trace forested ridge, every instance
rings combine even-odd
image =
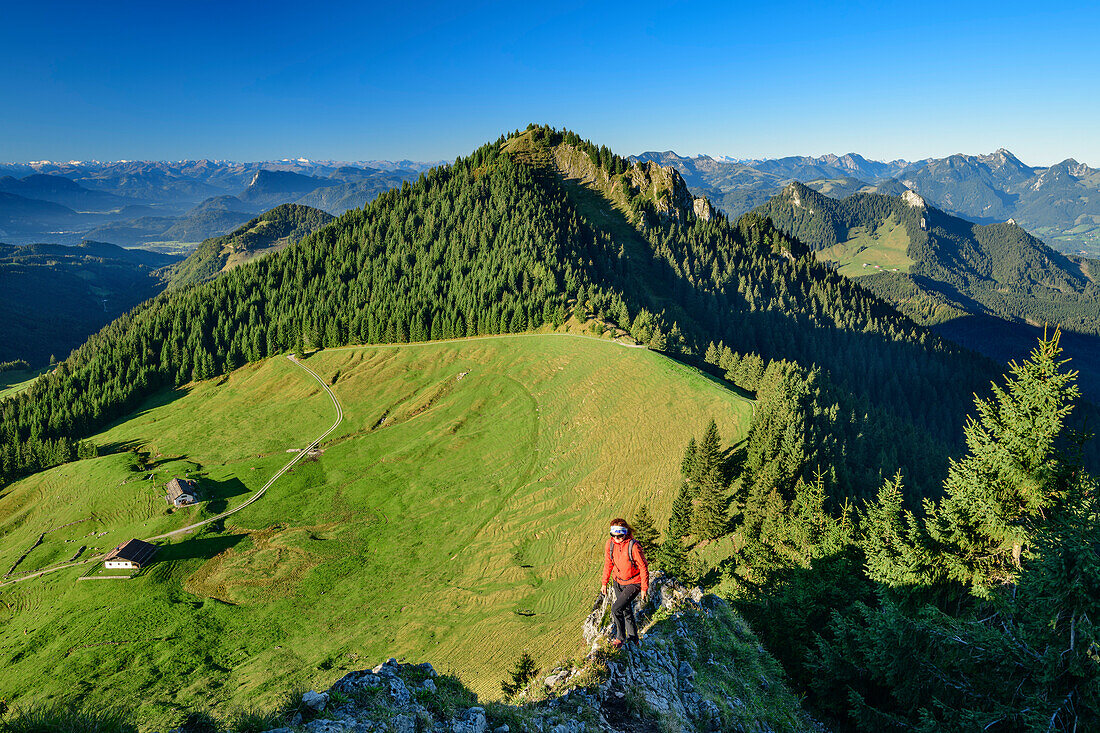
[[[1100,287],[1088,276],[1088,264],[1055,251],[1014,223],[975,224],[925,205],[921,199],[877,194],[856,194],[841,200],[832,199],[796,182],[755,211],[769,217],[780,229],[807,243],[813,250],[822,250],[847,240],[857,226],[871,231],[891,219],[904,227],[909,239],[908,254],[914,263],[908,275],[882,272],[868,277],[863,285],[892,302],[916,301],[905,306],[913,315],[927,314],[927,323],[936,323],[938,313],[956,315],[936,306],[947,306],[967,312],[984,313],[1009,320],[1056,324],[1079,333],[1100,333]]]
[[[828,479],[818,474],[809,480],[774,469],[775,449],[760,435],[789,420],[773,411],[783,405],[766,396],[788,377],[788,369],[773,361],[761,382],[761,401],[773,415],[755,420],[743,445],[724,447],[713,420],[700,439],[688,442],[682,461],[683,480],[662,533],[644,506],[634,520],[639,540],[662,571],[721,590],[753,624],[769,650],[779,658],[810,709],[834,730],[885,731],[1083,731],[1100,726],[1100,513],[1096,480],[1080,466],[1080,446],[1088,437],[1067,429],[1079,394],[1055,333],[974,399],[974,414],[965,424],[966,450],[950,464],[939,499],[926,498],[917,510],[906,509],[906,479],[900,474],[885,480],[873,499],[839,503],[830,500]]]
[[[809,392],[779,390],[775,398],[795,402],[812,455],[793,470],[807,474],[816,468],[832,472],[840,495],[867,495],[901,466],[919,492],[936,487],[971,393],[993,373],[991,366],[923,329],[862,288],[814,263],[803,246],[757,215],[731,222],[718,214],[705,221],[687,212],[675,217],[648,203],[644,186],[630,189],[631,206],[625,213],[591,192],[580,192],[540,159],[506,153],[504,137],[447,166],[439,167],[269,258],[236,269],[208,283],[163,294],[106,327],[24,395],[3,404],[3,475],[9,478],[51,463],[34,448],[43,440],[75,440],[133,409],[152,391],[215,375],[302,344],[319,347],[350,343],[398,342],[512,332],[564,321],[576,310],[628,328],[637,339],[674,354],[702,356],[710,341],[762,365],[779,359],[800,372],[787,383],[816,385]],[[563,144],[584,152],[606,177],[626,175],[627,162],[571,133],[536,127],[514,135],[547,152]],[[755,391],[760,375],[744,369],[738,385]]]

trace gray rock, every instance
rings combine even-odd
[[[420,669],[428,673],[429,677],[437,677],[437,673],[429,662],[424,662],[416,666]]]
[[[342,692],[351,693],[361,689],[377,687],[382,684],[382,678],[378,675],[370,671],[356,671],[349,673],[335,683],[332,688]]]
[[[385,676],[394,676],[398,667],[398,664],[395,658],[391,658],[372,669],[373,673]]]
[[[485,733],[488,729],[488,722],[483,708],[479,707],[472,707],[467,710],[464,717],[469,729],[470,733]]]
[[[397,705],[402,706],[409,704],[411,698],[411,694],[403,681],[398,677],[395,676],[389,679],[389,685],[390,693]]]
[[[272,729],[265,733],[294,733],[290,728],[283,727],[281,728]]]
[[[321,711],[327,706],[330,696],[326,693],[320,693],[310,690],[303,695],[302,702],[305,706],[317,712]]]
[[[435,683],[432,679],[425,679],[421,685],[422,688],[427,690],[433,693],[437,691],[437,687]]]
[[[493,733],[510,733],[510,727],[506,724],[504,724],[494,729]]]
[[[329,720],[325,719],[318,719],[307,723],[304,727],[310,733],[344,733],[354,727],[342,721]]]
[[[392,721],[392,725],[395,733],[416,733],[416,719],[409,715],[397,714]]]

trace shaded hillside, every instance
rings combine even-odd
[[[860,194],[838,201],[794,182],[758,211],[815,249],[817,257],[899,307],[910,316],[956,342],[1004,363],[1026,357],[1047,323],[1069,330],[1062,344],[1081,372],[1081,386],[1092,401],[1100,400],[1100,374],[1095,359],[1100,350],[1100,288],[1094,280],[1094,261],[1065,257],[1012,223],[977,225],[930,207],[912,191],[900,197]]]
[[[326,212],[296,204],[284,204],[248,222],[230,234],[205,240],[185,261],[180,263],[167,274],[169,278],[169,288],[177,288],[187,285],[201,282],[256,258],[278,251],[331,222],[334,218]]]
[[[677,167],[695,194],[708,196],[725,212],[735,217],[764,203],[793,180],[834,196],[873,192],[896,195],[912,189],[940,210],[983,224],[1014,220],[1025,229],[1063,251],[1095,256],[1100,255],[1100,171],[1071,158],[1048,167],[1026,165],[1005,149],[984,155],[957,155],[914,162],[899,161],[887,162],[869,161],[855,154],[739,161],[706,156],[684,157],[671,152],[642,152],[637,158]]]
[[[237,196],[240,200],[257,209],[262,209],[292,200],[320,188],[335,185],[334,181],[322,179],[288,171],[259,170],[254,176],[246,188]]]
[[[317,189],[297,200],[298,204],[320,209],[336,216],[349,210],[362,207],[387,190],[400,186],[403,181],[409,180],[409,176],[397,174],[376,174],[365,180],[355,180]]]
[[[9,240],[35,234],[44,230],[79,227],[82,222],[81,218],[76,212],[60,204],[28,198],[10,193],[0,192],[0,236]]]
[[[139,303],[155,295],[162,287],[152,271],[179,259],[150,252],[124,250],[113,245],[90,242],[77,246],[52,245],[0,246],[0,348],[0,361],[22,358],[37,366],[45,365],[52,356],[62,359],[104,325]]]

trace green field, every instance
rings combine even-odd
[[[752,402],[688,367],[646,350],[570,336],[544,335],[488,338],[450,343],[355,348],[320,352],[305,362],[329,383],[345,409],[345,421],[324,443],[320,459],[300,463],[255,503],[213,527],[163,547],[156,563],[130,580],[77,580],[92,564],[0,587],[0,697],[18,703],[75,697],[136,708],[145,728],[175,724],[187,709],[263,705],[294,685],[327,686],[347,670],[372,666],[388,655],[431,661],[490,697],[519,653],[528,650],[545,666],[580,652],[580,628],[598,580],[606,520],[649,502],[662,525],[678,486],[681,449],[714,416],[727,443],[744,436]],[[71,560],[83,544],[89,556],[131,536],[148,537],[239,504],[292,457],[285,451],[306,446],[333,423],[333,405],[310,376],[283,358],[273,358],[218,380],[165,394],[94,439],[113,453],[46,471],[0,490],[0,573],[45,535],[12,575]],[[162,491],[168,476],[198,474],[210,502],[170,513]]]
[[[42,374],[50,370],[50,368],[41,368],[43,369],[17,370],[0,372],[0,401],[25,390]]]
[[[891,216],[871,232],[865,227],[854,227],[848,231],[849,239],[816,253],[818,260],[836,262],[840,273],[849,277],[855,277],[896,270],[907,274],[914,263],[907,253],[910,241],[906,227]]]

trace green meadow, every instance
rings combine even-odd
[[[837,262],[839,273],[849,277],[858,277],[896,269],[900,272],[908,272],[914,263],[907,253],[910,241],[906,227],[892,216],[871,231],[866,227],[854,227],[848,231],[849,239],[817,253],[818,260]]]
[[[20,370],[15,370],[0,372],[0,400],[7,398],[25,390],[42,374],[50,370],[50,368],[40,368],[42,369]]]
[[[752,402],[709,377],[654,352],[572,335],[526,335],[441,343],[323,350],[304,362],[330,384],[346,412],[343,423],[322,443],[323,455],[302,461],[245,510],[163,546],[155,563],[129,580],[78,578],[104,574],[90,563],[0,588],[0,698],[16,704],[75,699],[134,708],[146,729],[175,725],[189,709],[208,707],[220,712],[269,703],[291,687],[326,687],[348,670],[372,666],[391,654],[456,672],[473,690],[491,698],[516,658],[526,650],[547,667],[581,652],[580,626],[595,593],[607,520],[648,502],[662,526],[678,487],[681,449],[715,417],[726,444],[741,440],[751,418]],[[130,417],[94,438],[107,455],[58,467],[0,489],[0,573],[19,561],[9,578],[104,551],[131,537],[150,537],[239,505],[293,456],[286,451],[305,447],[333,424],[334,407],[314,379],[281,356],[245,367],[224,378],[161,394]],[[173,474],[199,477],[205,500],[200,506],[169,510],[163,485]]]

